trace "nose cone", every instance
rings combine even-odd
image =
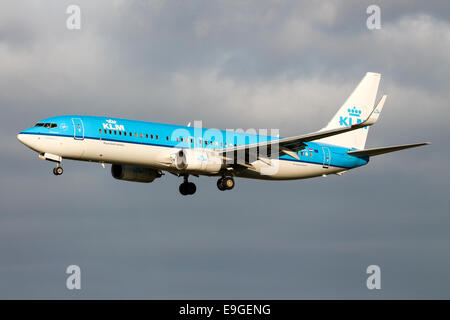
[[[25,134],[20,134],[20,132],[17,136],[17,138],[21,143],[25,144]]]
[[[21,132],[17,135],[18,140],[23,144],[29,148],[37,152],[43,152],[42,149],[42,145],[40,136],[36,134],[33,134],[33,131],[27,131],[31,129],[28,129]]]
[[[31,147],[32,140],[32,136],[31,138],[30,135],[22,133],[20,133],[17,135],[17,139],[26,146],[29,147]]]

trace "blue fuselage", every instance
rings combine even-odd
[[[267,141],[281,139],[278,137],[241,132],[174,125],[114,118],[76,115],[72,116],[61,116],[48,118],[41,121],[35,126],[20,132],[20,134],[62,137],[67,137],[79,140],[100,140],[106,142],[113,142],[172,148],[194,148],[221,149]],[[368,158],[351,156],[346,153],[352,149],[315,142],[308,142],[303,150],[297,152],[299,159],[286,155],[281,155],[280,160],[314,164],[338,168],[345,170],[368,164]]]

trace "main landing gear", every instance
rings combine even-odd
[[[184,177],[184,181],[181,185],[180,183],[179,189],[180,193],[185,196],[188,195],[193,195],[196,191],[196,186],[194,183],[190,182],[188,182],[188,175],[185,175]]]
[[[53,174],[57,176],[60,175],[64,174],[63,173],[63,169],[58,163],[58,166],[53,169]]]
[[[222,191],[229,190],[233,189],[235,184],[233,177],[227,177],[225,176],[219,179],[218,178],[217,185],[218,189]]]

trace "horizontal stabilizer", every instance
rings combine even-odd
[[[424,142],[426,143],[420,143],[403,145],[395,146],[384,147],[378,148],[374,148],[362,150],[349,151],[348,154],[354,156],[360,156],[367,157],[379,155],[383,154],[397,151],[405,149],[427,145],[431,144],[428,142]]]

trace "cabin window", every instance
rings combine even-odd
[[[140,137],[143,138],[143,134],[141,132]]]
[[[181,139],[181,142],[183,142],[183,137],[179,138]]]
[[[129,136],[132,137],[133,136],[132,132],[129,132]]]
[[[126,131],[123,133],[125,137],[127,135]]]
[[[122,135],[122,133],[123,132],[119,131],[119,135]]]
[[[195,142],[194,141],[193,138],[190,139],[191,143]]]
[[[135,133],[135,137],[138,137],[138,133]]]
[[[99,129],[99,133],[102,133],[102,129]]]
[[[177,136],[176,141],[179,142],[179,138]]]
[[[147,133],[146,136],[147,140],[149,137],[149,135]]]
[[[151,139],[155,138],[154,137],[152,133],[151,135]]]
[[[156,134],[156,140],[160,139],[159,138],[158,134],[157,136]]]
[[[166,136],[166,140],[169,141],[169,136]]]
[[[109,130],[109,134],[112,134],[112,130]]]
[[[117,135],[117,131],[115,129],[114,131],[114,135]]]

